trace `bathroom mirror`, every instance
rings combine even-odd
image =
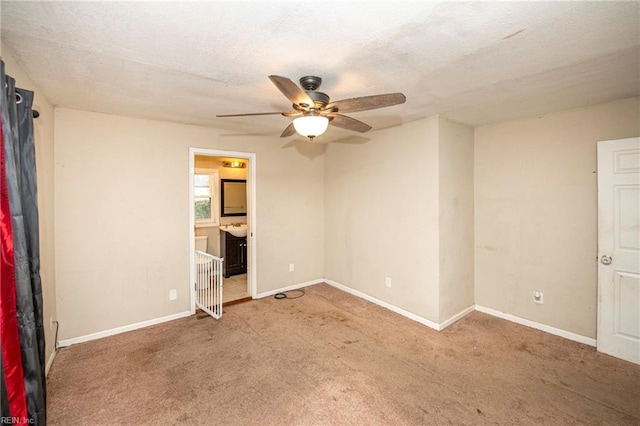
[[[221,189],[220,193],[221,201],[221,216],[246,216],[247,212],[246,207],[247,204],[246,199],[246,180],[228,179],[221,179]]]

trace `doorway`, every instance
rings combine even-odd
[[[191,306],[192,315],[196,310],[196,244],[202,249],[203,240],[206,245],[206,254],[225,258],[225,251],[228,253],[231,269],[226,271],[223,287],[223,304],[230,304],[256,297],[256,193],[256,154],[243,152],[198,148],[189,148],[189,219]],[[246,198],[241,199],[227,187],[225,194],[223,184],[231,180],[237,188],[241,182],[245,187]],[[225,195],[228,202],[224,203]]]

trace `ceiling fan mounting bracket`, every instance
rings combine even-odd
[[[302,88],[306,91],[313,91],[317,90],[320,86],[322,82],[322,78],[315,76],[305,76],[301,78],[300,77],[299,81]]]

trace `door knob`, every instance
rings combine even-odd
[[[601,258],[601,263],[605,265],[610,265],[612,262],[612,257],[607,255],[603,255]]]

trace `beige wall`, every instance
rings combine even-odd
[[[591,338],[596,338],[597,231],[596,141],[640,136],[640,100],[636,98],[536,117],[482,126],[475,129],[475,295],[477,304]],[[533,290],[544,291],[544,305],[533,303]]]
[[[189,245],[190,241],[188,183],[189,147],[195,147],[256,153],[256,212],[257,284],[259,293],[322,277],[324,270],[323,178],[324,158],[310,148],[302,154],[296,147],[278,138],[228,136],[228,132],[207,128],[56,108],[55,148],[56,275],[61,339],[67,339],[178,313],[189,311]],[[169,301],[169,289],[177,289],[178,300]],[[296,263],[295,273],[288,273],[288,263]]]
[[[464,310],[474,305],[474,194],[473,169],[474,161],[473,128],[439,117],[439,239],[440,279],[439,302],[439,323],[443,322]]]
[[[473,130],[467,126],[435,116],[427,119],[372,133],[370,141],[364,144],[334,143],[327,148],[325,163],[325,277],[439,324],[474,304],[473,269]],[[392,278],[392,288],[385,287],[385,277]]]
[[[426,119],[367,134],[368,143],[333,143],[328,145],[325,157],[325,277],[435,322],[439,319],[438,230],[438,117]],[[385,287],[385,277],[392,278],[392,288]]]
[[[55,330],[50,327],[51,319],[57,320],[55,275],[54,232],[54,200],[53,196],[54,172],[54,107],[43,95],[13,57],[12,53],[6,46],[2,44],[2,59],[5,63],[5,72],[15,78],[17,86],[35,92],[33,109],[39,111],[40,117],[34,120],[34,128],[35,136],[39,218],[41,275],[44,304],[43,312],[46,346],[46,359],[49,360],[55,349]]]

